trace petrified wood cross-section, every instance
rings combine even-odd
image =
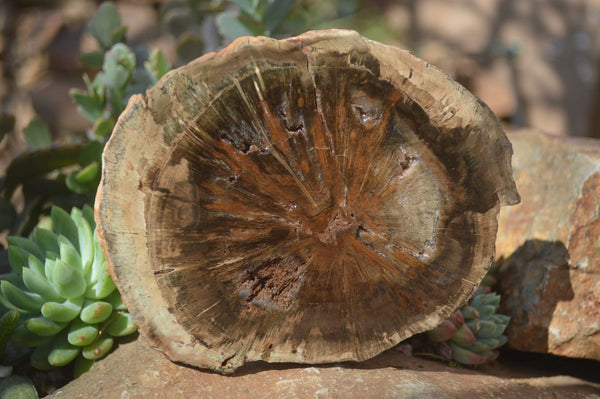
[[[469,296],[485,273],[493,257],[499,206],[518,202],[510,167],[511,147],[492,113],[467,91],[434,68],[399,49],[378,44],[349,31],[323,31],[281,41],[264,38],[242,38],[218,54],[210,54],[168,74],[145,96],[134,97],[121,117],[104,154],[103,178],[97,201],[98,230],[114,277],[140,330],[171,359],[228,373],[248,361],[319,363],[370,358],[411,335],[435,327]]]

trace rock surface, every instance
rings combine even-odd
[[[350,363],[313,367],[284,364],[276,365],[259,362],[247,365],[232,376],[225,376],[178,365],[167,360],[162,354],[149,348],[146,340],[141,337],[137,341],[121,346],[104,360],[96,364],[90,371],[48,397],[53,399],[90,398],[100,399],[117,398],[331,398],[531,398],[600,398],[600,386],[573,377],[561,376],[505,379],[464,369],[451,368],[441,363],[410,357],[397,350],[391,350],[371,360],[361,363]]]
[[[499,218],[499,230],[496,249],[498,257],[505,257],[500,263],[499,290],[503,298],[502,312],[513,317],[507,331],[509,346],[518,350],[600,360],[600,140],[568,138],[554,138],[532,130],[518,131],[509,136],[514,148],[513,167],[515,180],[522,199],[521,205],[502,209]]]
[[[600,50],[600,41],[592,39],[598,37],[600,25],[596,22],[600,15],[600,3],[590,0],[557,2],[549,0],[530,1],[476,0],[459,0],[450,2],[442,0],[422,0],[421,1],[391,2],[411,4],[410,22],[412,26],[410,33],[416,43],[410,46],[428,54],[420,54],[424,59],[456,76],[462,74],[464,59],[475,61],[475,70],[467,75],[467,81],[474,77],[473,83],[466,86],[485,101],[499,117],[506,116],[503,112],[509,110],[512,121],[536,128],[555,135],[600,135],[598,118],[592,126],[588,126],[593,109],[598,110],[598,99],[595,88]],[[521,110],[506,108],[506,104],[514,101]],[[519,118],[514,112],[524,113]],[[496,86],[500,82],[503,88]]]

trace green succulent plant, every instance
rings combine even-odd
[[[52,208],[50,221],[46,223],[50,228],[36,227],[29,238],[21,237],[9,237],[9,261],[13,272],[0,276],[0,305],[20,313],[19,321],[9,339],[17,345],[34,348],[31,357],[32,366],[43,370],[65,365],[76,359],[76,375],[87,370],[95,360],[102,358],[111,350],[115,338],[131,334],[137,330],[107,270],[106,261],[98,241],[92,209],[87,206],[82,209],[73,208],[70,215],[60,208]]]
[[[28,378],[21,376],[12,375],[8,377],[0,379],[0,399],[38,399],[39,397],[37,392],[31,380]]]
[[[507,338],[503,333],[511,319],[507,316],[497,313],[501,296],[491,291],[490,286],[482,285],[477,290],[468,304],[457,310],[443,323],[427,333],[429,340],[438,344],[437,350],[443,356],[465,365],[478,365],[495,360],[500,352],[496,350],[507,342]]]

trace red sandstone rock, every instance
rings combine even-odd
[[[564,376],[538,377],[521,377],[501,378],[470,370],[452,368],[440,363],[407,356],[396,350],[390,350],[377,357],[361,363],[348,363],[311,367],[305,365],[271,364],[260,362],[249,364],[231,377],[181,366],[171,362],[158,352],[150,349],[146,340],[141,337],[137,341],[121,346],[104,360],[95,365],[90,371],[48,397],[54,399],[70,399],[83,398],[106,399],[190,398],[217,399],[242,398],[275,398],[279,399],[294,398],[436,398],[564,398],[573,399],[594,398],[599,386],[576,378]]]
[[[535,131],[527,130],[510,135],[514,150],[513,165],[515,181],[522,198],[521,204],[502,210],[499,217],[499,230],[496,250],[498,256],[502,256],[499,285],[503,300],[502,311],[513,318],[507,330],[510,347],[520,350],[600,360],[600,140],[571,138],[554,138]]]

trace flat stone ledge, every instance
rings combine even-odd
[[[600,386],[569,376],[560,376],[525,378],[502,378],[467,369],[449,367],[442,363],[409,356],[397,350],[393,349],[365,362],[315,366],[281,364],[251,363],[243,367],[233,376],[226,376],[178,365],[168,360],[160,353],[148,347],[147,341],[141,335],[138,340],[121,346],[104,360],[99,362],[87,373],[47,397],[55,399],[88,398],[102,399],[117,398],[287,398],[505,398],[600,398]]]

